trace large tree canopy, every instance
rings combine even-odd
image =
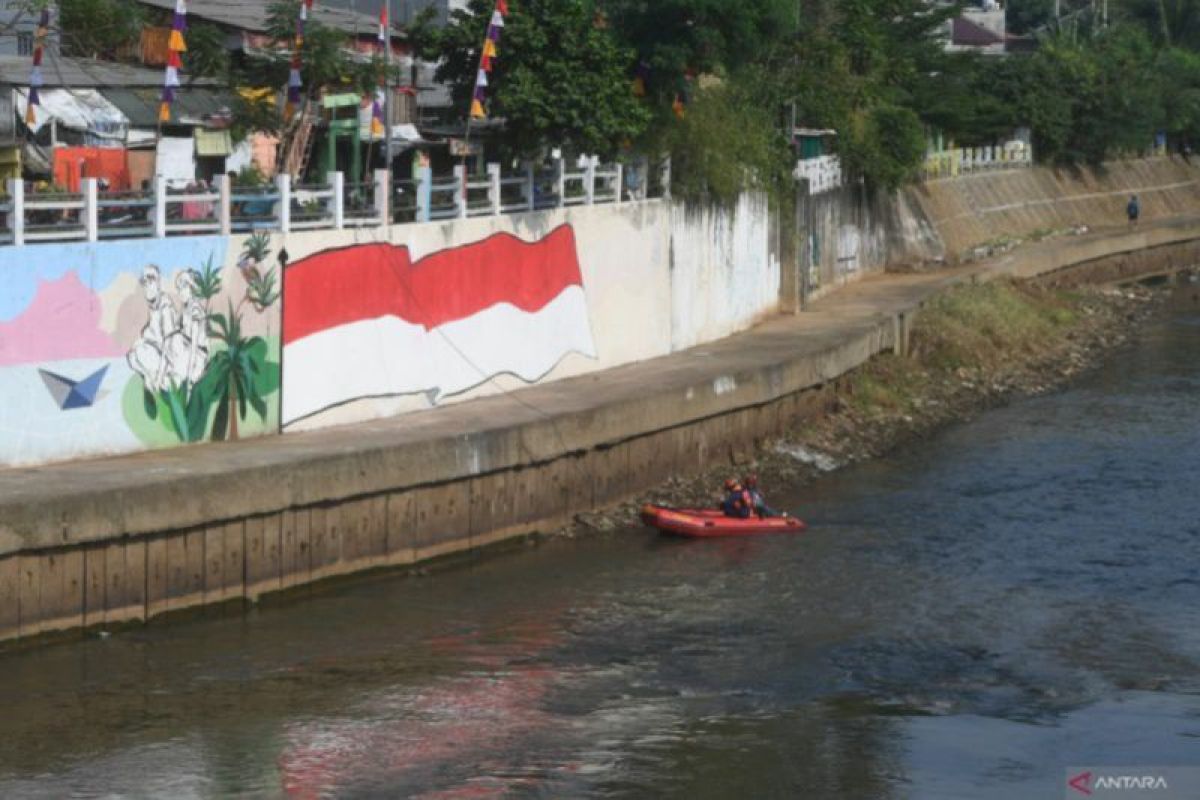
[[[515,152],[530,153],[545,145],[562,146],[577,152],[609,155],[643,131],[650,112],[632,94],[630,83],[635,54],[619,43],[591,0],[509,0],[509,12],[489,83],[486,105],[489,116],[504,120],[504,138]],[[455,101],[466,113],[479,69],[480,52],[494,5],[493,0],[473,0],[467,10],[454,13],[448,26],[438,29],[420,25],[413,33],[421,55],[440,61],[437,77],[453,85]]]

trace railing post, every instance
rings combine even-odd
[[[344,228],[345,224],[345,206],[344,202],[345,196],[345,192],[344,173],[340,171],[332,172],[333,210],[334,228],[340,230]]]
[[[491,215],[496,216],[501,214],[502,204],[501,165],[497,163],[489,163],[487,166],[487,171],[489,178],[489,200],[491,204]]]
[[[279,196],[279,203],[278,220],[281,233],[286,234],[290,232],[291,224],[291,204],[292,196],[290,175],[286,173],[281,173],[275,177]]]
[[[535,167],[531,162],[526,164],[526,187],[527,210],[531,212],[536,209],[536,186]]]
[[[565,176],[565,164],[561,154],[556,160],[556,184],[557,206],[561,207],[565,205],[565,187],[566,183]]]
[[[228,236],[232,233],[232,203],[231,199],[232,187],[232,182],[227,174],[222,174],[215,177],[215,185],[219,195],[218,206],[218,218],[220,234]]]
[[[13,246],[20,246],[24,244],[25,219],[24,196],[24,181],[18,178],[8,180],[7,186],[11,204],[11,209],[9,215],[8,225],[13,237]]]
[[[455,199],[456,216],[461,219],[468,218],[468,200],[469,188],[466,167],[460,163],[453,168],[453,173],[457,189],[455,193]]]
[[[585,174],[585,205],[594,205],[595,194],[596,172],[598,157],[594,156],[589,156],[586,161]]]
[[[154,236],[161,239],[167,235],[167,182],[165,177],[161,175],[156,175],[154,181]]]
[[[99,238],[98,201],[98,182],[96,178],[84,178],[82,182],[83,198],[83,213],[86,242],[96,242]]]
[[[615,203],[619,205],[623,202],[623,187],[624,179],[623,164],[617,163],[615,166]]]
[[[431,166],[420,166],[417,171],[417,222],[429,222],[431,218],[432,172]]]
[[[374,174],[375,178],[374,205],[381,225],[390,224],[390,198],[391,174],[389,169],[376,169]]]

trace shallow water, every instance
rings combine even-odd
[[[1067,765],[1200,764],[1200,317],[1177,316],[1072,390],[994,411],[885,460],[849,469],[796,492],[777,486],[770,499],[801,511],[812,527],[805,536],[689,542],[659,538],[643,530],[524,548],[428,578],[388,577],[326,589],[307,599],[137,630],[0,656],[0,797],[494,797],[498,796],[952,798],[1061,797]]]

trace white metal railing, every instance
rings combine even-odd
[[[389,172],[378,169],[367,182],[349,184],[342,173],[332,173],[324,185],[294,185],[287,175],[279,175],[272,184],[261,186],[232,186],[227,176],[216,176],[211,187],[178,191],[170,189],[165,178],[156,178],[148,191],[100,192],[97,178],[83,178],[79,194],[29,193],[24,181],[8,180],[6,197],[0,199],[0,244],[22,245],[29,242],[113,239],[237,233],[265,230],[282,232],[376,226],[527,212],[538,209],[620,202],[669,196],[669,162],[661,165],[653,176],[647,163],[630,169],[620,164],[602,165],[596,157],[583,157],[570,172],[560,157],[546,169],[528,165],[506,176],[498,164],[488,164],[485,174],[466,175],[460,166],[450,175],[434,177],[429,167],[419,169],[414,179],[392,181]]]
[[[836,188],[842,185],[842,172],[839,159],[835,156],[827,155],[798,161],[793,174],[796,179],[809,181],[809,194],[816,194]]]
[[[1031,146],[1025,142],[1013,140],[1003,145],[945,150],[927,155],[922,168],[922,176],[927,180],[1000,169],[1027,168],[1033,166],[1033,152]]]

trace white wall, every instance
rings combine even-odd
[[[571,351],[537,382],[551,381],[657,357],[741,331],[778,308],[780,271],[778,258],[772,253],[768,203],[764,196],[745,197],[732,209],[687,209],[661,201],[570,208],[541,212],[392,227],[388,230],[297,233],[285,241],[293,263],[320,252],[380,242],[407,247],[412,262],[443,251],[486,240],[497,234],[510,234],[527,243],[538,242],[565,224],[574,234],[594,350],[590,353]],[[287,430],[310,429],[390,416],[520,388],[527,382],[503,369],[477,386],[454,394],[412,393],[402,396],[365,397],[287,424]],[[288,392],[323,377],[299,375],[284,353],[285,410]],[[531,347],[533,343],[514,338],[510,347]],[[495,338],[503,340],[507,332],[497,329]]]
[[[777,250],[774,246],[768,199],[763,193],[741,195],[734,208],[710,207],[695,208],[681,204],[673,204],[671,212],[671,350],[680,350],[730,335],[751,326],[766,315],[777,311],[780,285],[780,265]]]

